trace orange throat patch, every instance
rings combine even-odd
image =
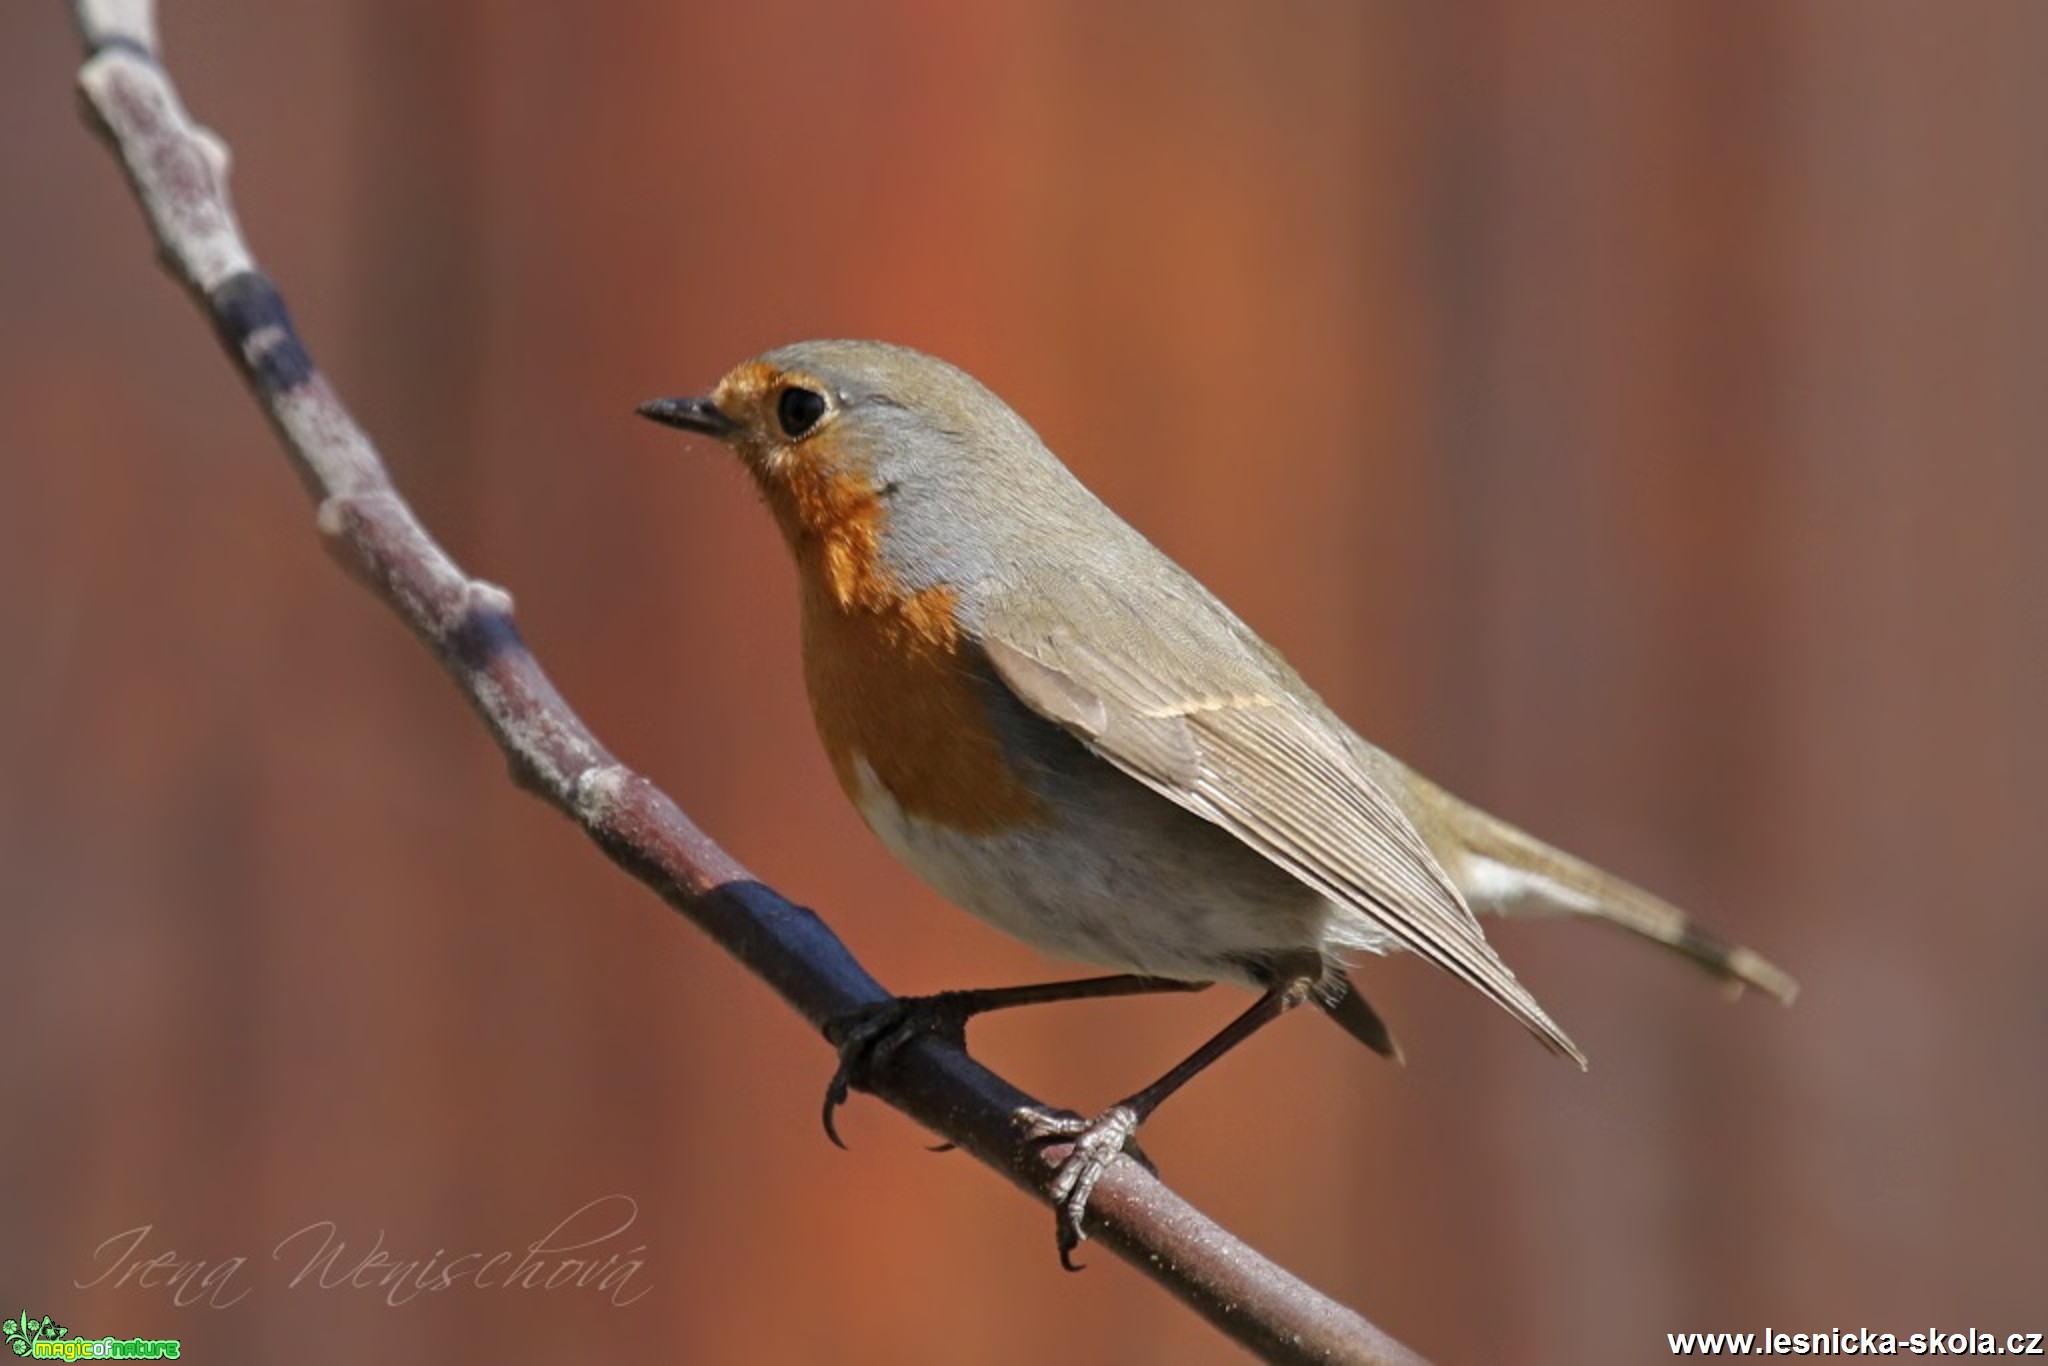
[[[820,737],[841,787],[858,807],[869,794],[861,766],[907,816],[962,832],[986,834],[1047,818],[1041,802],[1014,772],[992,723],[976,648],[962,636],[956,619],[957,593],[942,585],[907,594],[882,561],[880,539],[886,509],[873,485],[805,463],[760,482],[795,555],[800,582],[806,683]]]

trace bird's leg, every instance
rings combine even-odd
[[[909,1040],[928,1033],[964,1046],[965,1023],[975,1015],[1022,1006],[1077,1000],[1204,989],[1211,983],[1127,974],[1077,980],[1006,987],[947,991],[923,996],[897,997],[838,1016],[826,1023],[823,1032],[839,1053],[839,1063],[825,1095],[822,1117],[827,1136],[838,1146],[845,1146],[836,1131],[833,1115],[855,1085],[864,1087],[869,1069],[883,1064]]]
[[[1043,1143],[1071,1140],[1072,1147],[1058,1169],[1052,1185],[1058,1245],[1064,1268],[1078,1270],[1071,1253],[1086,1236],[1081,1222],[1092,1192],[1112,1161],[1129,1148],[1136,1129],[1172,1094],[1241,1042],[1278,1017],[1310,998],[1323,971],[1319,963],[1311,974],[1289,976],[1276,982],[1247,1010],[1174,1068],[1146,1087],[1089,1120],[1074,1114],[1033,1110],[1025,1114],[1033,1140]]]

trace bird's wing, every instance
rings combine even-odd
[[[1161,795],[1224,829],[1316,891],[1371,918],[1411,950],[1479,990],[1515,1017],[1551,1049],[1584,1065],[1584,1057],[1515,978],[1484,938],[1467,905],[1404,813],[1354,758],[1347,736],[1284,664],[1224,607],[1190,579],[1177,577],[1170,603],[1151,603],[1092,584],[1063,583],[1063,609],[1050,609],[1037,597],[1024,611],[997,601],[985,612],[977,635],[1000,678],[1029,708],[1073,733],[1098,755]],[[1084,633],[1071,625],[1083,609],[1091,626]]]

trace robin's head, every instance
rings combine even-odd
[[[1027,524],[1056,511],[1081,490],[1023,420],[981,383],[950,364],[905,347],[865,341],[811,341],[779,348],[733,368],[707,397],[653,400],[637,410],[651,420],[714,437],[732,447],[750,471],[801,561],[808,551],[867,547],[908,590],[954,580],[989,561],[1024,509]]]

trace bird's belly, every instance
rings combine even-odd
[[[1332,908],[1322,897],[1229,835],[1092,758],[1101,767],[1084,792],[1065,790],[1051,806],[1052,818],[993,830],[967,831],[908,812],[864,761],[856,761],[854,799],[867,824],[890,851],[944,896],[981,919],[1048,954],[1121,971],[1191,980],[1257,983],[1260,966],[1277,957],[1325,949]]]

